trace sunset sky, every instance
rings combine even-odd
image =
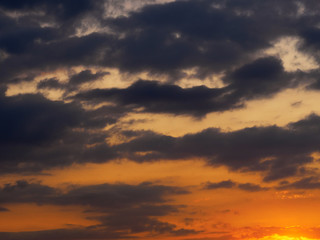
[[[315,240],[320,238],[320,0],[68,0],[0,0],[0,240],[193,240]]]

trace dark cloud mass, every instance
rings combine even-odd
[[[16,172],[37,171],[56,166],[66,166],[76,162],[83,162],[88,161],[99,162],[116,157],[113,151],[104,140],[107,136],[101,129],[107,124],[115,121],[124,113],[114,111],[112,108],[100,108],[90,111],[85,111],[80,105],[72,103],[65,103],[61,101],[51,101],[38,94],[26,94],[9,97],[0,96],[0,114],[1,112],[0,129],[1,133],[0,142],[1,158],[0,156],[1,173]],[[91,129],[100,129],[100,132],[88,131]],[[87,144],[93,144],[93,146],[88,148]]]
[[[180,76],[183,70],[191,68],[197,69],[197,74],[200,78],[214,73],[229,71],[235,67],[247,62],[254,60],[256,52],[271,46],[271,42],[285,36],[300,36],[306,39],[306,47],[312,46],[315,41],[316,33],[304,30],[307,22],[310,29],[315,29],[317,16],[299,15],[299,3],[288,1],[259,3],[249,0],[240,2],[236,1],[178,1],[165,4],[152,4],[144,7],[138,11],[129,13],[128,16],[113,18],[103,15],[104,1],[92,1],[88,0],[74,1],[14,1],[10,3],[3,1],[0,5],[4,11],[18,11],[28,13],[32,11],[44,11],[47,15],[27,14],[22,16],[23,21],[15,21],[7,15],[3,16],[0,23],[3,29],[0,38],[0,48],[11,55],[2,60],[2,65],[6,67],[0,72],[3,77],[2,81],[10,80],[15,75],[32,70],[55,69],[59,67],[86,66],[103,66],[114,67],[126,72],[146,72],[170,75],[174,78]],[[84,20],[94,19],[97,26],[111,30],[91,33],[83,36],[74,36],[75,31],[84,29]],[[315,9],[313,4],[303,2],[306,13]],[[13,27],[8,28],[9,22],[13,22]],[[44,23],[49,27],[41,27]]]
[[[62,102],[58,102],[50,101],[42,96],[30,94],[28,95],[20,95],[12,97],[0,97],[0,115],[1,113],[0,128],[1,133],[0,140],[1,144],[9,144],[13,143],[20,144],[40,144],[54,139],[58,137],[68,128],[76,126],[80,124],[82,112],[80,107],[73,104],[65,104]]]
[[[271,126],[246,128],[230,132],[223,132],[218,129],[210,128],[194,134],[189,134],[177,138],[147,131],[132,135],[133,139],[121,144],[109,146],[105,140],[108,136],[106,131],[101,130],[107,123],[111,124],[117,121],[124,113],[116,107],[108,106],[101,107],[95,110],[86,111],[76,104],[51,101],[39,95],[22,95],[11,97],[2,97],[0,110],[3,114],[2,122],[1,151],[0,163],[2,173],[11,172],[18,172],[39,171],[55,167],[67,166],[73,163],[81,163],[92,162],[99,163],[121,158],[127,158],[139,162],[173,159],[188,159],[199,158],[204,160],[211,166],[226,166],[233,171],[254,171],[263,172],[265,176],[264,181],[270,181],[303,174],[305,164],[312,162],[312,158],[310,154],[319,150],[319,134],[320,118],[316,115],[312,115],[302,120],[291,123],[284,127]],[[125,90],[113,89],[106,91],[110,98],[118,98],[119,92],[128,91],[124,96],[130,99],[137,97],[136,102],[148,102],[163,98],[164,93],[171,100],[184,104],[181,97],[170,92],[181,91],[183,95],[192,95],[194,89],[188,91],[169,85],[159,85],[154,82],[142,82],[137,82],[133,89]],[[155,90],[149,96],[144,89],[138,86],[152,85]],[[200,86],[200,90],[211,91]],[[242,186],[248,189],[255,186]],[[134,93],[140,91],[141,95]],[[101,96],[105,98],[106,92]],[[199,89],[195,88],[195,93]]]
[[[178,212],[182,206],[168,205],[169,202],[168,197],[188,193],[188,191],[182,188],[154,184],[145,182],[138,185],[116,184],[106,184],[83,186],[71,186],[71,189],[65,193],[60,190],[56,189],[37,183],[30,183],[24,180],[20,180],[13,184],[7,184],[0,188],[1,195],[0,200],[0,204],[11,203],[23,203],[50,204],[61,206],[65,206],[80,205],[88,211],[99,213],[94,219],[98,220],[101,224],[85,228],[61,229],[48,231],[12,233],[8,233],[0,232],[0,236],[4,239],[19,239],[19,237],[26,239],[54,239],[59,236],[63,239],[109,239],[130,237],[131,234],[146,232],[153,234],[160,234],[165,233],[175,235],[185,235],[197,233],[194,230],[177,228],[176,225],[160,221],[155,218]]]
[[[121,144],[117,147],[120,151],[130,153],[132,158],[139,162],[150,161],[157,159],[180,159],[201,158],[206,160],[211,166],[219,166],[224,165],[235,171],[266,171],[264,181],[271,181],[292,176],[297,175],[302,171],[301,167],[308,163],[313,162],[310,154],[319,150],[319,140],[318,135],[320,123],[320,117],[316,115],[311,115],[305,119],[291,124],[283,128],[275,126],[247,128],[231,132],[222,132],[218,129],[211,128],[195,134],[188,134],[182,137],[176,138],[153,133],[147,133],[127,143]],[[141,152],[147,153],[141,156]],[[245,188],[251,186],[242,186]]]
[[[77,94],[74,98],[77,99],[86,100],[96,102],[115,102],[119,107],[124,106],[132,106],[136,108],[143,107],[145,112],[180,114],[187,114],[197,116],[202,116],[207,113],[213,111],[217,111],[235,107],[236,103],[232,102],[229,102],[221,97],[224,91],[217,89],[212,89],[202,86],[185,89],[175,85],[165,84],[160,84],[155,81],[151,81],[139,80],[129,87],[125,89],[97,89],[82,93]]]
[[[106,102],[111,102],[116,103],[119,107],[124,106],[132,106],[136,108],[143,107],[143,111],[154,113],[168,113],[177,115],[180,114],[191,115],[197,117],[201,117],[211,112],[215,112],[224,111],[244,106],[246,100],[264,97],[272,95],[290,86],[290,75],[285,73],[280,60],[273,57],[261,58],[243,66],[230,73],[225,79],[229,86],[218,88],[209,88],[205,86],[201,86],[189,88],[182,88],[176,85],[170,84],[161,84],[155,81],[140,80],[134,83],[126,89],[96,89],[85,92],[79,93],[72,98],[89,101],[97,103]]]

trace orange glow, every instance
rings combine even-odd
[[[276,234],[274,234],[274,235],[262,237],[263,238],[259,238],[259,240],[315,240],[317,239],[311,238],[309,238],[301,236],[284,236]],[[252,239],[254,239],[253,237]]]
[[[6,206],[10,211],[1,213],[0,222],[0,231],[18,232],[23,231],[37,231],[55,229],[70,227],[81,226],[83,227],[93,225],[99,223],[93,220],[89,220],[85,217],[91,216],[83,213],[83,209],[75,206],[69,207],[60,207],[47,205],[45,206],[40,206],[32,204],[11,204]]]

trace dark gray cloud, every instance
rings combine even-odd
[[[185,235],[194,234],[198,232],[191,229],[179,229],[173,224],[168,223],[160,221],[154,218],[157,217],[164,216],[171,213],[177,212],[177,208],[169,205],[154,206],[150,205],[144,205],[137,208],[132,208],[129,210],[126,209],[115,212],[117,213],[106,216],[96,218],[104,224],[102,225],[106,225],[113,231],[121,231],[129,229],[131,233],[148,232],[152,234],[163,234],[168,233],[174,235]]]
[[[251,192],[264,191],[269,189],[265,187],[263,187],[259,186],[261,185],[250,183],[242,183],[244,184],[240,184],[239,183],[238,188],[245,191]]]
[[[54,189],[48,186],[45,186],[38,183],[28,183],[28,182],[24,180],[20,180],[13,184],[7,184],[0,188],[1,195],[0,197],[0,201],[2,204],[5,203],[33,203],[42,204],[46,202],[50,197],[54,197],[57,193],[57,190]]]
[[[237,103],[229,102],[221,97],[225,90],[217,89],[211,89],[204,86],[189,88],[185,89],[175,85],[167,84],[161,84],[155,81],[148,81],[140,80],[125,89],[119,89],[115,88],[111,89],[97,89],[82,93],[77,94],[74,98],[75,99],[85,100],[98,103],[101,102],[114,102],[120,107],[127,106],[131,106],[135,108],[143,107],[145,112],[180,114],[187,114],[195,116],[202,116],[207,113],[213,111],[221,111],[236,107]]]
[[[0,112],[1,116],[0,124],[1,134],[0,139],[1,145],[7,145],[12,143],[21,144],[33,144],[38,143],[38,144],[55,139],[63,133],[66,129],[80,125],[83,113],[81,107],[74,104],[67,104],[62,102],[49,100],[40,95],[27,94],[25,95],[21,95],[9,97],[0,96]]]
[[[140,233],[145,233],[158,235],[160,234],[183,235],[193,234],[198,233],[191,229],[179,229],[176,225],[160,221],[156,218],[176,213],[184,206],[168,205],[172,196],[183,194],[188,194],[187,190],[182,188],[162,185],[156,185],[146,182],[138,185],[118,184],[106,184],[83,186],[71,186],[68,192],[63,192],[57,189],[37,183],[31,183],[21,180],[13,184],[7,184],[0,188],[1,195],[0,200],[0,204],[11,203],[23,203],[50,204],[61,206],[68,206],[80,205],[87,211],[93,213],[97,213],[97,217],[91,217],[91,219],[99,220],[100,224],[84,228],[62,229],[57,230],[23,233],[0,233],[0,236],[6,236],[10,239],[16,239],[23,236],[27,239],[40,239],[46,236],[50,239],[59,236],[63,239],[103,239],[103,233],[109,233],[105,236],[107,239],[115,237],[130,237],[131,234]],[[81,237],[77,236],[82,233]]]
[[[123,237],[120,233],[111,232],[106,230],[97,230],[89,228],[79,228],[64,229],[60,229],[40,231],[15,232],[0,232],[1,239],[10,240],[22,240],[20,239],[29,240],[44,240],[42,239],[51,240],[56,240],[57,238],[61,240],[78,240],[76,239],[85,240],[92,240],[119,239],[123,239],[124,235]]]
[[[320,58],[318,51],[320,47],[319,41],[320,39],[320,33],[319,29],[315,26],[310,25],[306,27],[302,30],[301,31],[300,35],[304,41],[303,42],[300,46],[300,50],[309,54],[315,58],[318,62],[319,64]],[[313,20],[309,20],[310,22]],[[319,17],[315,18],[318,19]]]
[[[10,211],[8,208],[2,207],[0,205],[0,212],[6,212]]]
[[[80,72],[71,76],[69,80],[69,84],[74,85],[78,85],[89,82],[92,82],[99,79],[100,78],[111,73],[107,72],[101,72],[93,73],[89,70],[84,70]]]
[[[0,190],[2,193],[0,199],[0,204],[9,203],[27,203],[65,205],[79,205],[87,207],[89,209],[98,209],[111,210],[128,208],[142,204],[163,204],[167,201],[166,197],[172,195],[187,194],[188,190],[181,188],[162,185],[157,185],[147,182],[142,183],[138,185],[120,184],[106,184],[83,186],[70,186],[68,192],[64,193],[57,189],[35,182],[29,182],[24,180],[20,180],[14,183],[5,184]]]
[[[60,1],[44,0],[46,1],[35,0],[31,0],[27,2],[19,0],[14,0],[9,2],[7,1],[1,0],[0,2],[0,6],[6,9],[15,10],[22,10],[39,8],[40,9],[44,9],[49,12],[53,12],[53,14],[60,14],[66,18],[73,17],[78,14],[92,10],[94,3],[94,1],[88,0],[84,0],[76,1],[72,0]]]
[[[199,76],[209,72],[225,70],[234,65],[246,61],[254,51],[270,46],[270,41],[275,38],[293,33],[293,29],[287,26],[294,23],[296,19],[289,19],[285,14],[279,18],[277,14],[263,14],[264,18],[252,10],[252,17],[236,13],[236,6],[230,1],[177,1],[168,4],[147,6],[140,11],[133,13],[127,17],[110,19],[106,22],[116,31],[125,33],[126,37],[120,41],[121,47],[116,59],[124,59],[119,61],[119,69],[133,72],[145,70],[152,72],[166,72],[174,73],[182,69],[194,67],[199,67]],[[292,4],[288,2],[284,6],[264,4],[266,8],[276,13],[276,7],[287,7]],[[211,5],[215,3],[222,6],[227,4],[227,7],[215,8]],[[251,6],[247,4],[247,11],[251,11]]]
[[[225,188],[226,189],[237,188],[244,191],[253,192],[268,190],[268,188],[262,187],[260,185],[252,183],[238,183],[231,180],[224,180],[226,181],[216,182],[215,183],[209,182],[205,183],[204,189],[211,190],[217,189],[221,189]]]
[[[263,58],[260,58],[237,69],[226,77],[225,81],[230,82],[230,85],[226,88],[234,93],[232,94],[239,97],[237,98],[241,98],[250,99],[254,98],[265,97],[271,95],[280,91],[286,87],[290,87],[290,76],[284,72],[284,69],[280,60],[274,57],[267,57]],[[239,99],[234,100],[239,101]]]
[[[39,171],[50,168],[67,166],[73,163],[82,163],[91,162],[100,163],[124,157],[138,162],[153,161],[164,159],[182,159],[201,158],[213,166],[226,166],[235,171],[259,171],[265,174],[264,181],[271,181],[305,173],[304,165],[312,161],[310,154],[318,150],[320,117],[316,115],[311,115],[305,119],[290,124],[285,127],[272,126],[247,128],[231,132],[222,132],[218,129],[211,128],[195,134],[189,134],[177,138],[146,131],[131,135],[134,139],[122,144],[110,146],[104,141],[108,136],[107,132],[100,130],[107,124],[113,124],[133,107],[129,105],[123,109],[116,106],[104,106],[95,110],[85,111],[78,105],[74,103],[66,103],[47,100],[39,95],[21,95],[12,97],[2,97],[0,110],[3,114],[2,125],[4,134],[1,135],[1,153],[0,161],[2,173],[17,172]],[[169,92],[182,89],[166,85],[162,86],[152,82],[140,82],[156,89],[149,97],[144,89],[141,93],[142,102],[149,98],[154,99],[162,99],[164,93],[176,102],[181,97]],[[108,94],[118,93],[123,90],[115,89]],[[191,90],[186,92],[182,94],[194,94]]]
[[[308,190],[313,189],[320,189],[320,182],[318,177],[310,176],[312,177],[306,177],[301,179],[294,182],[288,183],[290,182],[284,182],[277,187],[277,189],[285,190],[290,189]]]
[[[109,72],[105,72],[99,71],[93,74],[91,70],[84,70],[80,72],[72,75],[71,75],[67,83],[63,83],[61,82],[56,78],[42,79],[37,85],[37,89],[49,89],[47,90],[57,89],[64,90],[68,92],[77,90],[78,86],[87,83],[93,82],[101,78],[106,75],[110,74]]]
[[[197,117],[201,117],[208,113],[213,112],[224,111],[245,106],[245,101],[256,98],[269,97],[292,85],[290,81],[293,77],[286,73],[283,68],[281,61],[273,57],[267,57],[258,59],[239,68],[228,74],[224,79],[228,86],[221,88],[209,88],[205,86],[201,86],[189,88],[182,88],[173,84],[161,84],[156,81],[139,80],[125,89],[114,88],[110,89],[96,89],[76,94],[73,98],[97,103],[106,102],[111,102],[116,104],[120,107],[127,106],[131,106],[135,108],[143,108],[144,112],[179,114],[191,115]]]
[[[207,189],[213,189],[228,188],[232,188],[236,186],[236,183],[230,180],[225,180],[227,181],[215,182],[217,183],[208,182],[206,183],[204,188]]]
[[[62,83],[56,78],[51,78],[47,79],[42,79],[37,85],[37,89],[50,89],[48,90],[57,89],[64,89],[65,87],[66,86]]]
[[[266,173],[264,180],[271,181],[300,174],[303,170],[303,166],[312,161],[310,154],[319,150],[319,143],[320,139],[318,137],[320,117],[316,115],[312,115],[302,120],[290,124],[285,127],[270,126],[268,127],[257,127],[247,128],[231,132],[222,132],[218,129],[211,128],[195,134],[188,134],[182,137],[172,137],[148,132],[141,136],[129,142],[118,145],[119,151],[126,152],[132,159],[140,162],[147,161],[153,161],[157,159],[184,159],[201,158],[206,160],[209,165],[216,166],[224,165],[235,171],[261,171]]]
[[[318,15],[299,15],[301,8],[298,3],[290,1],[259,3],[249,0],[239,2],[229,1],[179,1],[163,4],[154,4],[146,6],[138,11],[129,13],[129,15],[115,18],[103,17],[104,1],[83,0],[77,3],[71,0],[65,1],[48,1],[31,1],[27,3],[18,2],[14,4],[0,3],[5,12],[10,10],[27,12],[45,11],[46,15],[41,17],[36,14],[27,14],[18,22],[7,15],[3,15],[0,24],[3,29],[0,39],[0,48],[11,55],[1,61],[5,69],[1,69],[2,81],[8,81],[19,74],[31,71],[53,70],[60,67],[85,66],[101,66],[114,67],[126,72],[146,72],[170,75],[172,79],[183,76],[182,71],[189,68],[196,69],[199,79],[212,73],[230,71],[241,64],[253,61],[256,57],[256,52],[271,46],[273,41],[283,36],[301,36],[307,39],[314,39],[303,31],[307,23],[310,29],[316,26]],[[107,28],[109,32],[96,32],[86,35],[75,37],[74,32],[84,27],[83,23],[88,18],[96,19],[96,25]],[[315,9],[312,4],[301,1],[307,12]],[[306,40],[306,45],[312,45],[312,40]],[[49,27],[40,26],[45,24]]]
[[[107,184],[83,187],[78,187],[69,191],[67,194],[61,196],[56,199],[53,199],[53,202],[60,205],[70,205],[77,204],[87,206],[94,208],[107,209],[122,209],[134,206],[138,204],[146,204],[165,203],[165,197],[169,195],[184,194],[188,193],[187,191],[181,188],[164,186],[160,185],[154,185],[150,183],[143,183],[139,185],[113,184]]]
[[[2,117],[0,121],[0,129],[1,133],[0,140],[0,149],[2,153],[0,159],[1,173],[37,171],[57,166],[66,166],[76,162],[100,162],[107,161],[117,156],[104,140],[107,136],[106,132],[100,129],[109,124],[113,124],[126,113],[112,107],[102,107],[95,110],[84,110],[80,105],[73,103],[65,103],[61,101],[52,101],[47,99],[40,95],[34,94],[27,94],[8,97],[4,95],[0,96],[0,113]],[[93,146],[88,148],[88,144]]]

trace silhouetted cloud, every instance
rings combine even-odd
[[[88,235],[92,239],[101,239],[104,233],[109,233],[104,237],[128,237],[132,234],[146,232],[150,234],[157,234],[185,235],[197,233],[195,230],[179,228],[176,225],[157,220],[157,217],[165,216],[169,214],[178,212],[182,206],[176,205],[168,205],[168,197],[188,193],[188,191],[182,188],[162,185],[156,185],[146,182],[138,185],[118,184],[106,184],[83,186],[74,186],[67,192],[63,192],[57,189],[37,183],[31,183],[21,180],[13,184],[7,184],[0,188],[1,194],[0,199],[0,203],[29,203],[57,205],[61,206],[70,205],[70,206],[77,205],[92,213],[97,213],[97,217],[90,217],[100,222],[100,224],[85,228],[63,229],[24,233],[0,233],[0,236],[7,237],[12,237],[9,239],[16,239],[23,236],[27,239],[41,239],[41,237],[48,236],[50,240],[53,234],[58,234],[53,237],[61,236],[62,239],[87,239]],[[82,237],[77,236],[82,233]]]
[[[245,101],[252,99],[266,97],[270,96],[282,90],[290,85],[290,76],[285,73],[280,60],[272,57],[258,59],[253,62],[240,67],[226,76],[224,80],[228,85],[222,88],[209,88],[205,86],[200,86],[189,88],[182,88],[176,85],[170,84],[161,84],[156,81],[152,81],[140,80],[134,83],[126,89],[113,88],[109,89],[95,89],[76,94],[73,98],[83,100],[99,103],[104,102],[111,102],[116,103],[119,107],[126,106],[132,106],[136,108],[143,107],[143,111],[147,112],[158,113],[183,114],[201,117],[210,112],[224,111],[245,106]]]
[[[64,89],[64,84],[60,83],[58,79],[56,78],[51,78],[47,79],[44,79],[40,81],[37,85],[37,89]]]
[[[71,91],[77,90],[78,86],[87,83],[93,82],[101,78],[106,75],[111,74],[108,72],[98,72],[94,73],[93,74],[91,70],[84,70],[80,72],[72,75],[71,75],[69,80],[66,84],[61,82],[56,78],[42,79],[37,85],[37,89],[58,89],[62,90]]]
[[[236,186],[236,183],[230,180],[226,180],[226,181],[217,182],[217,183],[208,182],[206,183],[204,188],[207,189],[211,189],[228,188],[232,188]]]
[[[108,134],[104,131],[85,131],[84,128],[98,129],[103,128],[106,123],[112,124],[120,117],[127,113],[125,109],[119,109],[115,106],[105,106],[94,110],[86,111],[76,104],[51,101],[37,95],[22,95],[11,97],[2,97],[0,110],[3,114],[2,125],[5,134],[1,135],[2,147],[2,154],[0,158],[1,172],[38,171],[58,166],[66,166],[73,163],[104,162],[124,157],[139,162],[167,159],[186,159],[199,158],[203,159],[212,166],[227,166],[230,170],[245,171],[256,171],[265,173],[264,181],[271,181],[300,174],[303,170],[303,166],[312,161],[310,154],[319,150],[318,137],[320,118],[316,115],[311,115],[305,119],[289,124],[284,127],[271,126],[247,128],[229,132],[223,132],[218,129],[210,128],[198,133],[185,135],[177,138],[150,132],[141,132],[132,140],[122,144],[110,146],[104,141]],[[169,89],[169,96],[171,89],[180,90],[176,87],[160,86],[152,82],[147,82],[146,85],[152,85],[156,89],[160,88],[159,99]],[[152,92],[152,96],[141,94],[142,102],[149,98],[157,99],[157,91]],[[122,90],[113,89],[109,94],[117,93]],[[180,100],[180,96],[176,97],[172,93],[171,98]]]
[[[0,141],[0,148],[2,153],[0,159],[1,173],[28,171],[38,171],[56,166],[65,166],[77,162],[93,161],[95,162],[106,161],[116,156],[114,151],[106,144],[104,140],[107,136],[103,130],[98,132],[85,130],[101,129],[106,125],[116,122],[125,113],[110,107],[104,107],[93,110],[84,110],[80,105],[73,103],[65,103],[61,101],[52,101],[47,99],[40,95],[34,94],[27,94],[8,97],[0,95],[0,113],[2,117],[0,121],[0,128],[1,132]],[[88,148],[87,144],[93,144],[93,146]]]
[[[72,85],[77,85],[89,82],[92,82],[106,75],[111,74],[108,72],[101,72],[93,73],[89,70],[84,70],[80,72],[71,76],[69,80],[69,84]]]
[[[124,236],[119,233],[109,231],[104,229],[100,230],[99,229],[95,230],[90,228],[84,228],[86,227],[81,228],[77,228],[65,229],[59,229],[39,231],[14,232],[0,232],[1,239],[20,240],[22,239],[27,240],[44,240],[42,239],[53,240],[57,239],[64,240],[78,240],[76,239],[85,240],[91,239],[94,240],[117,239],[123,239]]]
[[[13,10],[26,13],[45,12],[45,15],[37,14],[26,14],[21,17],[24,21],[16,21],[8,15],[3,15],[0,21],[2,28],[2,33],[0,37],[0,48],[10,55],[2,60],[3,67],[0,72],[3,77],[2,81],[8,81],[20,74],[32,71],[54,70],[61,67],[84,66],[103,66],[117,68],[124,72],[144,72],[170,75],[173,80],[184,76],[183,71],[191,68],[197,71],[196,75],[200,78],[215,73],[228,72],[244,63],[248,63],[256,60],[256,53],[271,46],[272,42],[282,37],[291,36],[300,36],[305,39],[305,45],[310,48],[316,41],[316,23],[317,15],[300,15],[301,5],[291,1],[260,3],[249,0],[238,2],[230,1],[177,1],[164,4],[152,4],[144,7],[138,11],[128,13],[128,15],[115,18],[104,16],[104,5],[107,1],[82,0],[77,3],[71,0],[65,1],[39,0],[26,3],[18,1],[9,5],[5,0],[0,5],[4,12]],[[75,36],[76,32],[86,31],[84,21],[89,19],[93,21],[92,25],[96,27],[96,32]],[[305,12],[314,11],[315,3],[303,2]],[[306,23],[311,26],[305,30]]]
[[[260,185],[252,183],[238,183],[231,180],[224,180],[226,181],[216,182],[215,183],[209,182],[205,183],[204,189],[210,190],[219,189],[226,189],[237,188],[244,191],[252,192],[256,192],[261,191],[268,190],[268,188],[262,187]]]
[[[1,116],[0,123],[1,133],[0,140],[1,144],[8,145],[12,143],[21,144],[45,143],[56,138],[69,128],[72,127],[79,126],[82,120],[82,112],[81,107],[74,104],[67,104],[62,102],[49,100],[40,95],[28,94],[24,95],[9,97],[0,96],[0,110]]]
[[[239,189],[250,192],[255,192],[268,190],[268,188],[264,187],[259,186],[261,185],[250,183],[242,183],[244,184],[239,184],[238,187]]]
[[[2,207],[0,205],[0,212],[6,212],[10,211],[8,208]]]
[[[302,190],[315,189],[320,189],[320,182],[318,177],[310,176],[312,177],[306,177],[291,183],[287,182],[280,184],[277,188],[282,190],[289,189],[298,189]]]
[[[111,89],[97,89],[82,93],[77,94],[74,98],[96,102],[115,102],[119,107],[128,106],[132,106],[136,108],[143,107],[145,112],[180,114],[188,114],[196,116],[202,116],[207,113],[213,111],[221,111],[236,107],[237,103],[231,102],[223,99],[222,94],[226,91],[219,89],[212,89],[202,86],[185,89],[175,85],[167,84],[161,84],[155,81],[151,81],[139,80],[132,85],[125,89],[119,89],[115,88]]]
[[[318,137],[320,117],[316,115],[311,115],[303,120],[289,124],[285,127],[270,126],[266,127],[257,127],[247,128],[231,132],[222,132],[218,129],[210,128],[194,134],[188,134],[184,136],[176,138],[150,132],[131,141],[117,146],[120,151],[129,153],[132,159],[139,162],[166,159],[182,159],[203,158],[209,165],[216,166],[228,166],[231,170],[252,171],[261,171],[266,173],[264,180],[271,181],[296,175],[302,170],[301,167],[312,161],[310,154],[319,150]]]

